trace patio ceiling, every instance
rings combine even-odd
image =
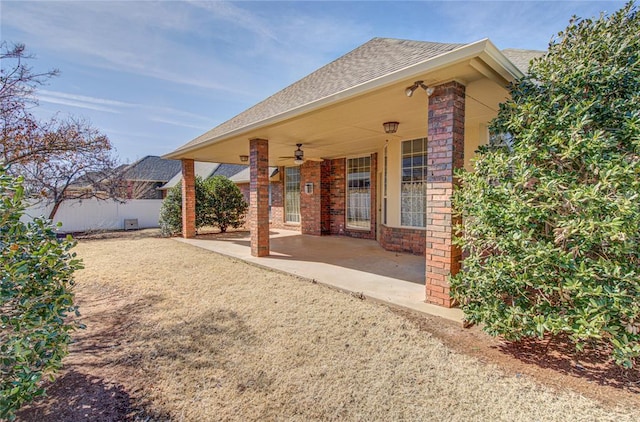
[[[187,149],[179,149],[165,158],[189,158],[201,161],[232,163],[240,163],[239,155],[249,155],[249,139],[260,138],[269,140],[269,166],[291,165],[291,160],[279,158],[292,156],[297,143],[302,143],[306,158],[334,158],[369,153],[381,148],[386,140],[425,137],[427,129],[427,94],[419,89],[409,99],[405,94],[405,88],[418,80],[422,80],[429,86],[434,86],[453,80],[459,81],[467,87],[466,120],[488,119],[495,114],[499,103],[507,97],[506,85],[513,77],[513,69],[506,70],[498,51],[487,39],[483,44],[470,51],[442,58],[418,69],[411,69],[378,81],[373,81],[315,104],[309,105],[207,141]],[[396,134],[385,134],[382,124],[387,121],[397,121],[401,124]]]

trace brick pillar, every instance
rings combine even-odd
[[[451,199],[454,187],[454,170],[464,166],[464,133],[465,87],[458,82],[451,82],[437,87],[429,99],[428,142],[426,224],[426,245],[425,249],[426,267],[426,302],[448,307],[454,306],[449,295],[449,277],[457,273],[460,268],[460,249],[452,245],[453,225]]]
[[[196,203],[195,192],[195,184],[194,159],[181,159],[182,167],[182,233],[184,238],[192,238],[196,235],[195,212]]]
[[[321,163],[321,235],[329,235],[331,231],[331,188],[332,166],[332,160],[326,160]]]
[[[322,192],[323,188],[322,183],[322,173],[323,167],[321,162],[311,161],[306,161],[300,168],[301,181],[300,194],[301,233],[320,236],[323,232],[323,217],[322,213],[323,209]],[[305,193],[305,185],[309,183],[313,185],[313,193]]]
[[[251,252],[252,256],[260,257],[269,255],[269,187],[268,154],[268,140],[255,138],[250,140],[250,202],[249,225],[251,236]]]

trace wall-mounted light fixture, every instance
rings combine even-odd
[[[248,162],[249,158],[249,156],[247,155],[240,155],[239,158],[241,162]]]
[[[423,83],[425,82],[421,80],[419,80],[414,82],[414,84],[410,86],[405,89],[405,93],[407,97],[411,97],[417,88],[421,88],[424,89],[428,96],[432,95],[434,91],[434,88],[429,87]]]
[[[391,122],[387,122],[383,123],[383,128],[384,126],[385,133],[390,134],[396,133],[399,125],[399,122],[395,121],[389,121]]]
[[[306,194],[313,194],[313,190],[314,186],[313,183],[309,182],[307,183],[305,183],[305,188],[304,190]]]

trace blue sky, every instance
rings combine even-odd
[[[0,0],[0,23],[1,39],[10,43],[25,43],[38,60],[30,62],[37,72],[57,67],[62,73],[38,92],[40,104],[33,112],[44,119],[54,114],[84,116],[111,139],[122,162],[131,162],[146,155],[161,155],[169,152],[374,37],[385,37],[442,42],[470,42],[489,37],[499,48],[545,49],[552,37],[566,27],[571,16],[592,17],[603,11],[612,12],[622,7],[625,2],[611,1],[412,1],[404,2],[370,1],[223,2],[215,1],[24,1]]]

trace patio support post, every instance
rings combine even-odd
[[[457,82],[451,82],[435,87],[434,93],[429,97],[428,120],[427,169],[426,238],[425,258],[426,262],[426,302],[450,308],[454,305],[449,295],[449,277],[456,274],[460,268],[461,251],[452,242],[454,220],[452,216],[451,196],[455,185],[454,171],[464,166],[464,126],[465,104],[465,86]]]
[[[250,201],[249,223],[251,238],[251,255],[257,257],[268,256],[270,252],[269,249],[269,184],[268,141],[264,139],[255,138],[250,140]]]
[[[300,192],[300,207],[301,233],[306,234],[319,236],[323,234],[325,228],[323,224],[323,200],[322,196],[323,190],[323,184],[322,175],[323,167],[322,162],[308,161],[300,166],[301,185]],[[306,192],[304,186],[308,184],[312,185],[312,192]]]
[[[195,212],[196,203],[195,192],[195,182],[194,159],[181,159],[182,167],[182,234],[184,238],[192,238],[196,235]]]

